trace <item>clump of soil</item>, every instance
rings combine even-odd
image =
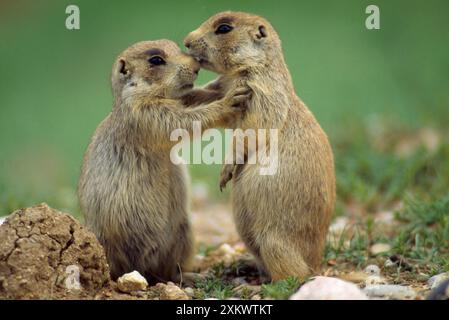
[[[11,214],[0,227],[0,298],[7,299],[45,299],[68,298],[92,298],[110,284],[109,269],[104,251],[95,236],[71,216],[53,209],[44,204],[29,208],[18,210]]]

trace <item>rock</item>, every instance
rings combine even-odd
[[[246,284],[244,285],[240,285],[236,287],[232,290],[233,292],[238,294],[241,295],[246,293],[246,294],[250,295],[250,296],[261,292],[261,286],[257,285],[250,285]]]
[[[226,243],[223,243],[218,249],[217,251],[223,255],[230,255],[232,256],[236,254],[236,250],[233,247]]]
[[[240,253],[227,243],[224,243],[216,249],[209,252],[207,256],[202,259],[201,264],[199,269],[204,270],[210,268],[210,267],[219,263],[223,263],[225,267],[228,267],[243,255]],[[197,266],[199,265],[194,265]]]
[[[305,284],[294,294],[288,299],[292,300],[367,300],[367,295],[354,284],[337,278],[318,276],[313,280]]]
[[[370,275],[380,275],[380,268],[376,265],[368,265],[364,270],[364,272]]]
[[[429,280],[429,278],[430,278],[428,274],[422,273],[420,271],[420,273],[416,275],[416,281],[420,282],[424,282]]]
[[[388,283],[386,279],[378,275],[370,275],[372,276],[368,276],[366,280],[365,278],[365,286],[375,285],[380,284],[386,284]]]
[[[245,277],[237,277],[233,279],[231,280],[233,281],[231,281],[233,285],[238,286],[242,285],[246,285],[249,283],[247,282]]]
[[[101,289],[110,283],[109,271],[104,251],[95,236],[71,216],[53,209],[43,203],[34,207],[18,210],[11,214],[0,227],[0,299],[25,299],[92,298]]]
[[[4,224],[3,223],[6,219],[6,217],[0,217],[0,225]]]
[[[391,246],[388,244],[382,243],[378,243],[371,246],[370,251],[372,255],[377,255],[383,253],[389,252],[391,250]]]
[[[397,267],[397,264],[390,259],[387,259],[384,264],[384,267],[390,269]]]
[[[449,300],[449,278],[441,283],[434,289],[432,291],[427,298],[429,300]]]
[[[190,287],[186,287],[185,289],[184,287],[184,291],[189,297],[193,298],[191,297],[194,297],[194,289]]]
[[[138,290],[140,291],[132,291],[128,293],[132,296],[134,296],[140,298],[144,298],[146,295],[146,291],[142,291]]]
[[[254,295],[251,297],[251,300],[261,300],[262,299],[260,295],[258,294]]]
[[[400,300],[409,299],[414,299],[416,296],[416,292],[409,287],[400,285],[385,285],[380,284],[376,285],[369,285],[362,290],[370,297],[375,298],[380,298]]]
[[[355,271],[349,273],[340,275],[339,277],[344,280],[356,283],[360,283],[365,281],[369,276],[370,275],[365,272]]]
[[[180,288],[173,283],[171,282],[166,283],[168,284],[158,283],[156,286],[160,293],[160,299],[163,300],[190,300],[190,297]]]
[[[234,248],[228,244],[227,243],[223,243],[218,249],[217,251],[220,255],[221,253],[221,260],[224,262],[225,266],[229,266],[231,264],[235,261],[238,254]]]
[[[243,254],[247,252],[247,249],[244,243],[243,242],[240,242],[236,243],[233,247],[233,248],[237,254]]]
[[[125,293],[129,293],[135,291],[143,291],[147,289],[148,285],[147,280],[137,271],[132,271],[134,272],[127,273],[117,279],[117,285],[119,290]]]
[[[445,272],[447,273],[443,273],[436,275],[432,276],[427,282],[428,286],[432,289],[433,289],[437,288],[440,284],[449,279],[449,272]]]

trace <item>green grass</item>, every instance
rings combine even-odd
[[[394,254],[398,254],[407,259],[414,269],[431,275],[449,271],[449,194],[432,200],[424,200],[406,197],[404,209],[395,212],[396,227],[385,227],[377,226],[369,216],[361,217],[359,223],[355,226],[355,233],[344,232],[336,243],[331,242],[327,244],[324,262],[335,260],[337,265],[351,269],[355,268],[361,269],[371,262],[378,262]],[[376,256],[371,255],[369,251],[371,245],[376,243],[386,243],[391,245],[391,250]]]
[[[224,299],[232,297],[232,286],[223,282],[221,279],[217,278],[210,279],[202,280],[196,283],[195,294],[195,298],[200,299],[213,298],[220,299]]]
[[[300,286],[300,282],[297,278],[293,277],[289,277],[289,278],[271,283],[262,285],[262,294],[264,297],[276,299],[288,299],[291,295],[297,291]]]
[[[203,299],[210,298],[223,299],[230,298],[233,294],[232,288],[236,287],[222,277],[224,277],[224,272],[228,269],[221,263],[213,267],[210,274],[207,278],[198,280],[195,284],[195,291],[194,291],[196,299]]]
[[[397,213],[396,218],[404,224],[394,242],[394,247],[395,251],[405,256],[418,261],[420,265],[429,267],[432,274],[449,271],[449,193],[444,197],[440,198],[433,201],[425,202],[414,199],[407,199],[407,204],[405,210]]]

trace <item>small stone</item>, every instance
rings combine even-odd
[[[355,283],[360,283],[365,281],[369,276],[366,272],[356,271],[351,272],[346,274],[343,274],[339,277],[344,280]]]
[[[416,280],[419,282],[423,282],[428,281],[430,277],[428,277],[430,276],[424,273],[420,273],[416,276]]]
[[[256,294],[260,292],[261,290],[261,286],[255,285],[254,285],[243,284],[238,286],[233,289],[233,292],[240,294],[242,294],[246,292],[250,294]]]
[[[236,251],[233,247],[226,243],[224,243],[217,249],[217,253],[221,256],[221,260],[224,262],[225,266],[229,266],[230,264],[234,262],[237,256],[238,255]]]
[[[160,299],[163,300],[190,300],[190,297],[180,288],[173,283],[171,282],[166,283],[168,284],[159,283],[155,286],[160,290]]]
[[[416,296],[416,292],[409,287],[400,285],[387,285],[380,284],[376,285],[369,285],[362,290],[370,297],[375,298],[381,298],[399,300],[410,299],[414,299]]]
[[[2,225],[6,219],[6,217],[0,217],[0,225]]]
[[[244,285],[248,284],[248,283],[245,278],[246,277],[237,277],[233,279],[232,280],[232,284],[236,286]]]
[[[443,273],[436,275],[432,276],[427,282],[427,284],[431,289],[435,289],[437,287],[446,280],[449,279],[449,272],[445,272],[447,273]]]
[[[385,269],[386,268],[390,268],[388,269],[392,268],[397,267],[397,264],[391,260],[389,259],[387,259],[384,264]]]
[[[354,284],[337,278],[318,276],[313,280],[305,284],[294,294],[288,299],[292,300],[367,300],[366,294]]]
[[[251,300],[261,300],[261,296],[258,294],[254,295],[251,297]]]
[[[123,292],[125,293],[129,293],[135,291],[143,291],[147,289],[148,285],[147,280],[137,271],[132,271],[134,272],[127,273],[122,276],[118,278],[117,283],[118,289]]]
[[[449,300],[449,279],[447,279],[441,283],[435,288],[433,289],[427,298],[429,300]]]
[[[376,265],[369,265],[365,268],[364,272],[370,275],[380,275],[380,268]]]
[[[142,298],[145,296],[146,292],[144,291],[138,290],[140,291],[134,291],[130,292],[130,295]]]
[[[224,243],[216,250],[224,255],[228,254],[231,255],[235,255],[236,253],[235,249],[233,247],[226,243]]]
[[[186,287],[185,289],[184,287],[184,292],[190,297],[194,297],[194,289],[190,287]]]
[[[382,243],[378,243],[371,246],[370,251],[372,255],[377,255],[383,253],[389,252],[391,250],[391,246],[388,244]]]
[[[378,275],[371,275],[370,277],[369,275],[365,281],[365,286],[375,285],[380,284],[387,284],[387,280],[384,278]]]
[[[239,242],[234,245],[234,249],[237,253],[242,254],[246,252],[247,250],[247,249],[244,243],[240,242]]]

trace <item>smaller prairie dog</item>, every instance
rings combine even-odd
[[[183,53],[174,42],[166,40],[140,42],[131,46],[119,55],[112,68],[112,84],[114,103],[112,111],[98,127],[85,154],[78,186],[79,201],[88,227],[94,232],[105,249],[113,279],[135,269],[146,277],[151,284],[160,281],[179,281],[179,271],[186,271],[192,252],[192,236],[188,215],[188,178],[185,166],[173,164],[170,159],[170,149],[177,141],[170,141],[170,133],[176,129],[193,130],[193,121],[200,121],[203,129],[215,126],[229,116],[240,113],[240,108],[233,107],[248,99],[245,89],[236,88],[230,91],[222,99],[186,109],[182,100],[210,100],[214,98],[203,96],[197,99],[190,93],[200,65],[191,57]],[[191,98],[182,98],[189,93]]]
[[[332,151],[327,137],[311,112],[296,95],[288,69],[285,63],[279,36],[267,20],[256,15],[240,12],[222,12],[211,17],[185,38],[184,42],[190,53],[197,58],[203,68],[221,74],[217,80],[206,86],[204,90],[225,90],[231,86],[247,84],[253,93],[243,117],[233,119],[235,128],[245,129],[277,129],[278,155],[278,169],[274,175],[260,175],[261,164],[251,164],[247,161],[240,165],[232,164],[223,166],[220,188],[232,177],[233,183],[232,197],[234,217],[239,234],[247,246],[274,280],[295,276],[302,279],[319,268],[329,224],[335,201],[335,177]],[[237,158],[249,159],[256,154],[237,155]],[[270,148],[272,141],[267,139],[266,149]]]

